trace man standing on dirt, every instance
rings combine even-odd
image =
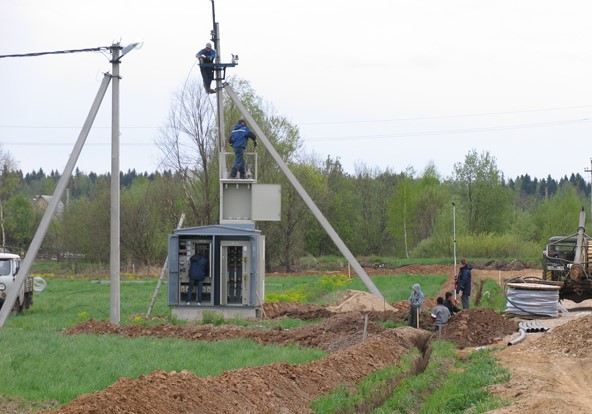
[[[457,286],[456,293],[458,294],[462,291],[461,304],[462,302],[463,311],[469,309],[470,296],[471,292],[472,279],[471,270],[473,267],[471,264],[467,263],[465,259],[460,259],[460,265],[461,265],[457,281]]]
[[[424,297],[420,285],[416,283],[412,287],[412,292],[408,299],[410,306],[409,322],[409,326],[419,328],[419,319],[420,309],[422,305]]]

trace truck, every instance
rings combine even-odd
[[[12,287],[15,286],[14,282],[21,265],[21,259],[19,255],[10,253],[0,252],[0,309],[4,304],[5,300]],[[17,315],[22,311],[29,308],[33,303],[34,279],[31,275],[27,275],[24,282],[21,287],[17,298],[11,311],[13,315]]]
[[[543,252],[543,279],[548,283],[560,286],[559,299],[567,299],[579,303],[587,299],[592,299],[592,238],[585,233],[585,213],[583,207],[580,213],[578,230],[576,234],[565,236],[554,236],[550,238]]]

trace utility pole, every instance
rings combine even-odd
[[[112,61],[112,151],[111,174],[111,211],[110,242],[110,323],[118,325],[120,322],[120,102],[119,83],[120,79],[119,70],[120,59],[132,50],[142,48],[142,42],[136,42],[123,47],[118,42],[111,45]]]
[[[119,97],[119,68],[120,52],[122,48],[119,44],[113,44],[111,48],[112,56],[112,143],[111,176],[110,233],[110,322],[117,325],[120,323],[120,173],[120,138]]]
[[[592,157],[590,160],[591,164],[591,168],[589,169],[585,169],[585,172],[590,172],[591,174],[591,180],[590,184],[591,188],[590,188],[591,206],[591,214],[592,212]]]
[[[456,203],[452,202],[453,218],[453,245],[454,267],[454,273],[453,275],[455,279],[454,290],[454,299],[456,302],[456,285],[457,271],[456,250],[456,219],[455,208],[455,204]]]

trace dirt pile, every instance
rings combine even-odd
[[[340,300],[334,305],[326,307],[328,310],[335,313],[358,311],[362,312],[371,311],[375,312],[388,311],[397,312],[397,309],[390,305],[385,300],[367,292],[352,290],[347,290]]]
[[[549,354],[556,354],[580,358],[589,358],[592,345],[592,331],[590,328],[592,325],[592,315],[588,315],[570,321],[536,337],[528,346],[528,350],[537,350]]]
[[[452,317],[442,332],[442,339],[457,343],[460,348],[489,345],[502,339],[506,336],[518,332],[518,326],[517,322],[509,320],[489,309],[481,308],[476,309],[469,309],[456,314]]]
[[[296,366],[284,363],[252,368],[246,368],[225,372],[215,377],[200,378],[189,372],[169,372],[157,371],[136,379],[122,378],[104,390],[82,396],[57,410],[44,412],[65,414],[78,413],[133,413],[152,414],[168,412],[190,412],[209,413],[230,412],[253,413],[309,413],[308,404],[322,394],[326,394],[341,384],[350,387],[374,371],[396,363],[416,342],[427,339],[429,332],[402,327],[399,334],[377,335],[364,342],[335,353],[317,361]],[[333,320],[340,327],[346,321]]]
[[[290,330],[279,327],[243,327],[231,325],[214,326],[210,325],[193,325],[177,326],[169,325],[147,326],[114,325],[106,321],[99,321],[91,320],[77,325],[65,331],[65,335],[78,334],[110,334],[131,337],[149,336],[158,337],[172,337],[189,340],[200,340],[211,341],[247,338],[261,343],[281,345],[296,344],[303,347],[313,347],[323,349],[330,352],[335,352],[361,342],[364,338],[365,320],[364,315],[358,312],[348,312],[350,313],[337,314],[327,319],[323,323],[298,327]],[[365,328],[368,336],[378,334],[386,329],[370,321]]]

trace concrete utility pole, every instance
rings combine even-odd
[[[123,48],[118,44],[113,44],[111,48],[112,56],[112,146],[111,173],[111,196],[110,215],[111,219],[110,236],[110,320],[112,324],[120,324],[120,128],[119,87],[119,70],[120,50]]]
[[[123,47],[118,43],[112,44],[111,48],[112,58],[112,76],[113,80],[112,87],[112,151],[111,174],[111,216],[110,249],[110,322],[114,324],[120,324],[120,129],[119,80],[120,82],[119,69],[120,59],[132,50],[141,48],[142,42],[136,42]]]
[[[380,298],[385,299],[381,293],[342,240],[305,190],[276,150],[275,149],[265,134],[244,106],[230,85],[225,84],[224,88],[237,107],[249,124],[254,130],[259,142],[263,142],[262,143],[311,211],[337,247],[353,268],[371,293]]]

